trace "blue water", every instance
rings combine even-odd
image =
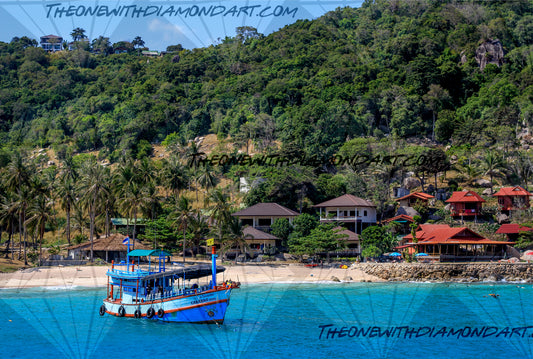
[[[0,358],[145,358],[149,357],[188,358],[362,358],[499,358],[505,357],[533,358],[533,288],[532,284],[470,284],[384,283],[356,283],[296,284],[250,284],[234,291],[224,325],[190,325],[97,315],[105,290],[88,288],[60,289],[12,289],[0,290],[0,330]],[[497,334],[468,335],[472,329],[481,329],[491,326]],[[407,335],[398,327],[427,328]],[[396,335],[378,335],[378,333],[396,327]],[[441,334],[432,336],[422,334],[432,329],[434,335],[441,329]],[[370,327],[375,327],[372,338],[370,332],[363,334]],[[523,332],[518,328],[532,326]],[[513,327],[517,332],[510,336]]]

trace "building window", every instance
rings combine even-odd
[[[242,219],[241,221],[243,226],[249,225],[247,226],[253,226],[253,219]]]
[[[259,224],[259,226],[270,226],[271,224],[271,219],[269,218],[260,218],[258,222]]]
[[[367,210],[364,210],[364,215],[366,218],[367,214]]]

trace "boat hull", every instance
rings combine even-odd
[[[133,304],[126,304],[119,301],[115,301],[107,299],[102,302],[105,309],[105,313],[121,317],[144,318],[169,322],[198,323],[223,323],[226,311],[228,306],[232,288],[221,288],[193,295],[172,297],[163,299]]]

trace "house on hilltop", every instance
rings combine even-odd
[[[521,210],[530,208],[530,197],[532,194],[523,188],[519,186],[513,187],[503,187],[496,193],[492,195],[498,198],[498,203],[499,207],[502,212],[507,212],[514,210]]]
[[[365,228],[376,224],[376,207],[373,203],[350,194],[346,194],[344,195],[312,206],[319,209],[320,217],[320,222],[325,223],[336,223],[359,235]]]
[[[426,205],[429,203],[429,200],[435,198],[434,196],[427,194],[423,192],[414,192],[407,195],[397,199],[395,200],[399,202],[400,206],[411,207],[412,207],[418,202],[420,202]]]
[[[40,45],[45,51],[50,52],[54,52],[61,51],[62,47],[63,39],[61,36],[52,35],[51,33],[51,35],[41,36],[40,39]]]

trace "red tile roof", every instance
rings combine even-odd
[[[485,238],[466,227],[450,227],[447,225],[433,225],[430,224],[426,225],[421,225],[420,230],[416,232],[416,237],[418,240],[418,245],[431,244],[511,244],[515,242],[495,241]],[[404,236],[405,239],[412,240],[413,238],[411,234]]]
[[[532,194],[523,188],[519,186],[514,186],[516,187],[505,187],[500,189],[497,193],[493,194],[493,196],[532,196]]]
[[[398,201],[411,198],[415,198],[424,200],[428,200],[436,197],[432,196],[423,192],[414,192],[400,198],[396,199],[396,201]]]
[[[400,215],[393,217],[389,219],[383,220],[383,223],[388,223],[394,221],[398,222],[403,221],[407,221],[415,223],[413,218],[409,216],[404,214],[400,214]]]
[[[300,214],[276,203],[259,203],[252,206],[237,212],[233,213],[232,216],[238,216],[236,217],[245,216],[260,216],[283,217],[294,217]]]
[[[519,232],[526,231],[533,231],[533,228],[528,227],[519,225],[520,224],[502,224],[500,228],[496,231],[496,233],[501,234],[518,234]]]
[[[452,195],[448,200],[446,200],[447,203],[468,202],[485,202],[485,200],[480,196],[476,193],[472,191],[455,191]]]
[[[350,194],[345,194],[345,195],[323,202],[313,206],[313,207],[317,208],[322,207],[322,208],[327,207],[355,207],[353,206],[362,207],[376,207],[372,202],[365,200]]]

